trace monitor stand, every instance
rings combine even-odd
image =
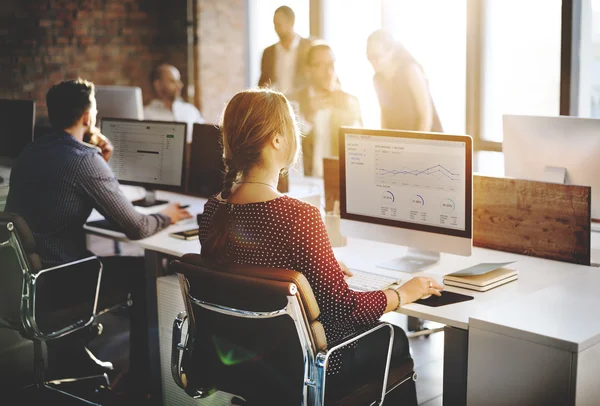
[[[567,172],[566,168],[562,167],[545,166],[544,170],[543,175],[542,181],[552,183],[566,184],[566,178]]]
[[[150,207],[167,204],[169,202],[165,200],[160,200],[156,199],[156,191],[147,189],[145,191],[146,195],[145,198],[133,201],[132,203],[134,206],[145,207]]]
[[[377,267],[393,270],[405,273],[412,273],[419,272],[439,262],[440,258],[440,252],[427,251],[409,248],[405,256],[378,263]]]

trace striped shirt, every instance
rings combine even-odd
[[[79,259],[89,255],[83,226],[94,208],[124,231],[128,238],[133,240],[147,237],[170,225],[170,217],[161,214],[143,215],[137,212],[121,191],[117,180],[109,167],[96,148],[92,148],[78,141],[66,132],[59,132],[39,138],[23,150],[11,172],[9,193],[5,210],[16,213],[23,217],[31,229],[44,267],[53,266]]]

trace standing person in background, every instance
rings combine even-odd
[[[289,93],[304,86],[306,82],[304,67],[306,56],[311,43],[309,39],[303,38],[294,31],[295,15],[294,11],[288,6],[281,6],[275,11],[273,19],[274,28],[280,40],[279,42],[266,48],[263,53],[261,65],[261,74],[258,85],[260,87],[271,87],[277,90],[285,93]]]
[[[205,122],[199,111],[193,104],[183,101],[181,97],[181,91],[183,87],[179,70],[174,66],[166,64],[162,64],[155,67],[151,73],[150,80],[156,97],[144,109],[144,119],[149,120],[183,122],[187,123],[187,142],[191,144],[192,138],[193,124],[197,123],[201,124]]]
[[[323,176],[323,157],[338,156],[338,131],[341,126],[362,126],[362,121],[358,99],[340,89],[334,65],[335,61],[333,52],[329,45],[322,42],[316,42],[309,49],[306,61],[306,67],[308,86],[289,96],[301,119],[300,127],[305,136],[302,140],[302,151],[304,176]]]
[[[367,42],[367,56],[375,72],[374,84],[381,109],[381,122],[382,128],[414,131],[437,132],[443,132],[441,123],[430,93],[428,83],[423,68],[402,44],[396,41],[387,30],[377,30],[370,35]]]

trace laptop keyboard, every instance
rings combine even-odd
[[[400,279],[392,277],[384,276],[368,272],[351,269],[353,276],[346,279],[347,283],[351,289],[359,291],[371,291],[384,289],[393,284],[400,283]]]

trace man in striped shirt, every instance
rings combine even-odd
[[[93,83],[80,79],[63,82],[52,87],[47,95],[48,116],[53,128],[53,133],[40,138],[24,149],[12,171],[9,193],[5,210],[22,216],[31,229],[44,267],[56,266],[92,255],[87,249],[85,234],[83,227],[92,210],[96,209],[123,230],[130,239],[145,238],[182,219],[191,217],[189,213],[174,202],[159,214],[143,215],[137,212],[121,191],[118,182],[107,163],[113,151],[112,143],[96,129],[96,104]],[[131,314],[131,339],[130,362],[132,368],[145,368],[147,337],[143,258],[110,257],[102,258],[103,270],[98,309],[107,308],[126,301],[130,293],[134,303]],[[79,357],[81,367],[90,361],[80,336],[72,334],[49,345],[49,361],[62,366]],[[111,367],[110,363],[100,363],[106,367]],[[73,370],[63,372],[73,375]],[[62,374],[55,369],[56,376]]]

